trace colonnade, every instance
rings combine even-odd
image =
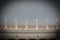
[[[25,24],[25,29],[28,30],[29,30],[29,20],[27,19],[25,19],[24,26]],[[39,19],[37,18],[36,17],[35,22],[36,30],[40,29],[39,28]],[[18,20],[17,18],[16,18],[15,17],[14,24],[15,29],[18,29],[18,23],[19,25]],[[6,17],[4,20],[4,24],[3,24],[5,27],[5,29],[8,29],[8,21]],[[50,30],[48,29],[50,29],[49,26],[48,19],[45,19],[45,23],[46,29]],[[57,17],[56,21],[56,25],[55,23],[56,29],[59,29],[58,23],[59,21]],[[50,39],[33,39],[36,40],[52,40]],[[15,40],[22,40],[20,39],[16,39],[18,38],[14,39]],[[31,40],[29,39],[21,39],[24,40]],[[9,40],[11,39],[6,39]]]

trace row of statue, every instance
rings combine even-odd
[[[37,17],[35,21],[36,29],[40,28],[38,27],[39,23],[39,19]],[[8,21],[6,17],[4,20],[4,25],[7,30],[8,25],[7,27]],[[16,30],[18,26],[18,19],[15,18],[14,23]],[[28,25],[29,25],[28,19],[25,19],[25,24],[24,24],[26,28],[27,29],[28,29]],[[45,25],[48,30],[49,24],[48,23],[48,19],[45,20]],[[56,20],[57,24],[58,22],[58,17]]]

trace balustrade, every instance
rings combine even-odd
[[[45,25],[39,25],[39,19],[37,17],[36,19],[34,25],[31,25],[29,24],[29,20],[26,17],[24,25],[19,25],[18,20],[16,17],[14,21],[14,25],[8,25],[8,21],[7,18],[4,19],[4,24],[3,24],[4,26],[1,27],[0,29],[2,28],[2,29],[19,29],[20,30],[21,29],[21,30],[50,30],[50,29],[59,29],[59,25],[57,23],[58,23],[58,18],[56,19],[56,24],[55,25],[50,25],[48,24],[48,19],[45,19]],[[3,27],[3,28],[2,27]],[[4,28],[5,27],[5,28]]]

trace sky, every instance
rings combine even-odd
[[[3,22],[3,19],[6,18],[8,19],[8,24],[13,24],[14,23],[14,19],[17,18],[19,23],[20,24],[24,24],[24,21],[27,17],[29,20],[29,24],[31,24],[31,25],[35,23],[35,19],[38,18],[39,19],[39,23],[40,25],[44,25],[45,23],[45,19],[47,19],[48,17],[49,23],[50,25],[54,25],[56,23],[56,19],[59,15],[58,10],[58,6],[56,6],[53,2],[47,1],[12,1],[8,2],[7,0],[6,5],[5,3],[1,10],[1,14],[0,18],[1,16],[0,20],[0,24],[4,23]]]

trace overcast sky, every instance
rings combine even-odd
[[[2,9],[1,21],[0,24],[2,23],[4,17],[5,19],[5,17],[8,18],[9,25],[10,24],[12,24],[13,23],[15,18],[17,18],[20,24],[24,24],[24,19],[27,18],[29,19],[29,23],[32,24],[34,23],[36,18],[39,18],[39,22],[42,26],[45,22],[45,19],[48,18],[49,20],[49,24],[51,25],[55,24],[56,20],[56,17],[58,17],[58,13],[57,15],[58,11],[57,8],[53,3],[44,1],[14,1],[10,2],[6,2],[8,3],[4,5]]]

